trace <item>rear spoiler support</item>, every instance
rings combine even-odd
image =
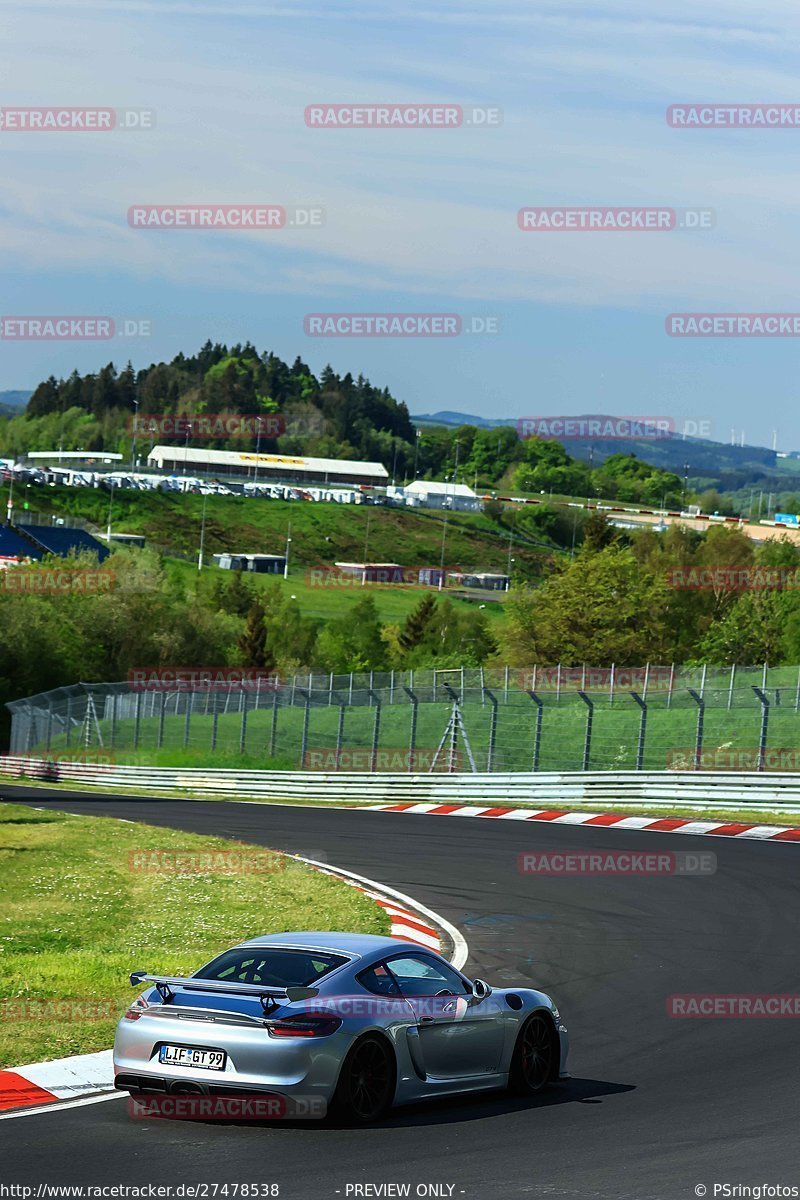
[[[129,977],[132,986],[139,986],[143,983],[150,983],[156,987],[164,1003],[168,1003],[174,996],[175,988],[198,991],[255,997],[260,1000],[265,1015],[269,1015],[277,1007],[279,1001],[295,1002],[313,998],[319,994],[319,988],[300,986],[291,986],[284,988],[252,984],[246,984],[233,981],[207,980],[196,977],[176,977],[152,975],[144,971],[133,971]]]

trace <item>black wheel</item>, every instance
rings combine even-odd
[[[373,1035],[365,1035],[350,1049],[343,1065],[331,1108],[334,1117],[349,1123],[366,1124],[382,1117],[390,1107],[394,1096],[396,1071],[393,1053],[384,1038]]]
[[[519,1033],[512,1060],[509,1076],[509,1089],[517,1095],[531,1095],[543,1091],[557,1073],[558,1065],[556,1061],[557,1047],[555,1031],[551,1021],[542,1015],[534,1015],[525,1024]]]

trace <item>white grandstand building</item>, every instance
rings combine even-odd
[[[256,477],[265,482],[272,479],[291,483],[384,486],[388,483],[388,473],[382,463],[309,457],[283,454],[257,454],[250,452],[228,451],[170,445],[155,445],[148,455],[148,465],[159,470],[181,473],[208,473],[232,477]]]

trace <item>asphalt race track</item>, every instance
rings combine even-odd
[[[641,1200],[694,1196],[696,1185],[739,1184],[800,1185],[798,1069],[800,1065],[800,1021],[789,1019],[672,1019],[666,1013],[666,998],[675,993],[793,993],[798,991],[800,846],[504,821],[234,803],[87,797],[4,786],[7,799],[221,835],[319,857],[405,891],[458,925],[471,945],[467,971],[497,983],[529,983],[555,994],[572,1038],[571,1080],[530,1103],[498,1095],[397,1111],[389,1121],[357,1132],[330,1127],[130,1121],[123,1099],[0,1122],[1,1182],[63,1184],[277,1182],[284,1200],[347,1196],[347,1185],[400,1183],[445,1185],[439,1195],[458,1197],[629,1197]],[[516,870],[520,850],[711,850],[718,856],[717,874],[704,877],[598,876],[533,878]]]

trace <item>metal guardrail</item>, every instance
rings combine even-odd
[[[0,775],[50,782],[138,790],[176,790],[215,795],[232,795],[275,800],[299,799],[338,804],[379,803],[482,805],[524,804],[528,806],[559,804],[686,803],[750,805],[800,805],[800,773],[762,773],[755,775],[704,772],[536,773],[457,773],[395,774],[299,772],[190,768],[164,768],[60,761],[0,755]]]

